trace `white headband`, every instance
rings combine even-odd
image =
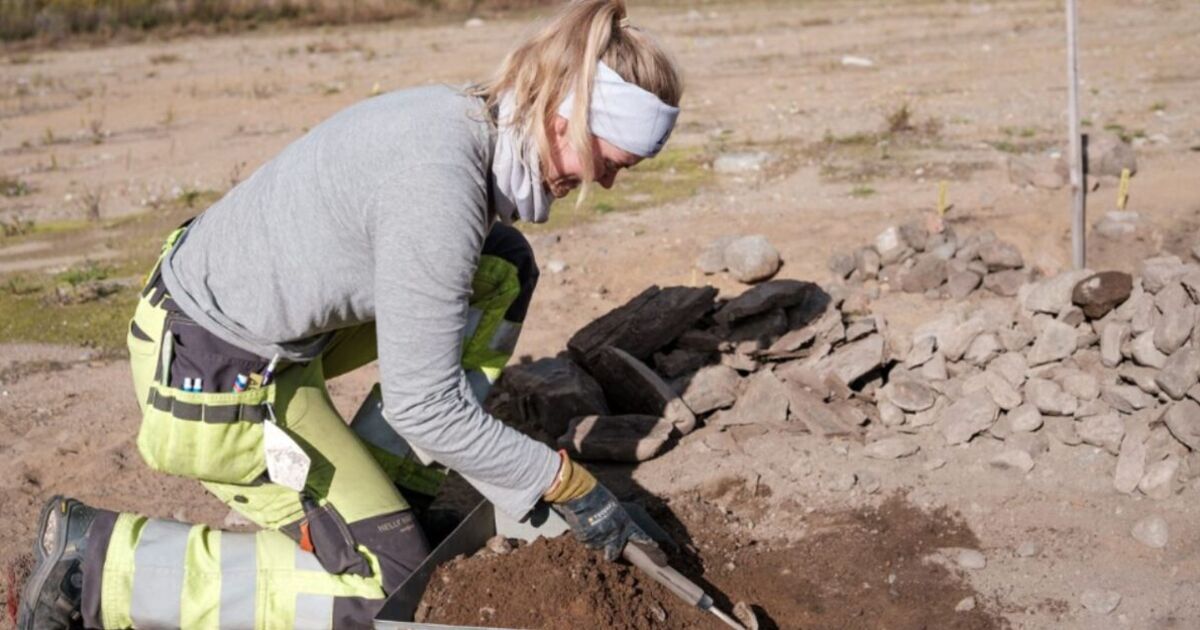
[[[680,112],[679,108],[666,105],[655,95],[636,85],[627,82],[617,73],[602,62],[598,62],[597,74],[594,80],[589,116],[589,126],[591,133],[624,150],[644,158],[654,157],[663,147],[670,135]],[[558,109],[558,114],[569,120],[574,104],[574,91],[566,96]]]

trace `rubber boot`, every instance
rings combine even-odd
[[[44,507],[40,517],[34,552],[38,562],[23,589],[19,603],[17,626],[18,630],[54,630],[83,627],[80,609],[82,593],[82,562],[87,540],[86,533],[97,511],[76,500],[55,495]]]

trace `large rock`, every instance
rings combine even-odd
[[[1160,369],[1166,364],[1167,356],[1160,351],[1154,342],[1154,334],[1151,332],[1144,332],[1134,338],[1130,344],[1131,353],[1134,360],[1138,365]]]
[[[1079,421],[1076,428],[1078,434],[1083,442],[1102,448],[1117,456],[1125,431],[1125,424],[1117,414],[1105,414],[1084,418]]]
[[[977,336],[987,331],[989,327],[987,318],[977,315],[958,325],[937,340],[942,353],[948,361],[957,361],[961,359]]]
[[[983,374],[986,390],[1000,409],[1007,411],[1015,409],[1022,404],[1023,400],[1021,395],[1013,385],[997,372],[988,371]]]
[[[708,274],[715,274],[726,270],[725,257],[725,251],[729,244],[736,240],[737,236],[722,236],[710,243],[701,253],[697,258],[695,264],[696,268],[703,273]]]
[[[980,286],[982,279],[980,275],[974,272],[967,270],[950,270],[947,275],[946,293],[950,298],[957,299],[964,299]]]
[[[1078,370],[1061,369],[1055,378],[1065,392],[1084,402],[1095,400],[1100,396],[1100,385],[1098,379],[1091,374]]]
[[[875,250],[878,252],[882,265],[886,266],[900,261],[906,254],[910,250],[902,238],[899,227],[893,226],[886,229],[877,236],[874,241]]]
[[[1146,471],[1138,485],[1138,489],[1148,497],[1159,500],[1169,499],[1176,491],[1176,487],[1181,461],[1178,457],[1172,455],[1162,460],[1147,465]]]
[[[986,391],[972,394],[960,399],[944,409],[941,414],[940,429],[947,443],[951,445],[965,443],[974,436],[989,429],[996,421],[1000,411]]]
[[[1118,366],[1123,359],[1122,347],[1130,340],[1130,329],[1127,324],[1114,322],[1104,326],[1101,332],[1100,343],[1101,360],[1104,367],[1113,368]]]
[[[737,392],[740,378],[735,369],[722,365],[712,365],[699,369],[682,387],[681,395],[685,404],[698,416],[720,409],[731,407],[737,399]]]
[[[1011,269],[989,273],[983,280],[984,287],[997,295],[1004,297],[1013,297],[1018,295],[1021,289],[1028,281],[1028,272],[1021,270]]]
[[[898,379],[891,382],[882,389],[884,396],[896,406],[904,411],[911,413],[920,412],[930,408],[936,402],[937,392],[927,385],[918,381],[907,379]]]
[[[1023,300],[1024,307],[1030,311],[1048,313],[1056,315],[1071,306],[1072,292],[1076,284],[1093,273],[1088,270],[1070,270],[1042,280],[1031,287]]]
[[[822,362],[822,368],[833,373],[844,383],[848,385],[853,383],[858,379],[879,367],[884,361],[885,342],[881,335],[873,335],[866,338],[843,346],[839,348]]]
[[[1169,430],[1174,437],[1194,451],[1200,450],[1200,404],[1189,398],[1175,403],[1168,409],[1163,418]]]
[[[1196,318],[1196,309],[1190,305],[1177,309],[1165,310],[1153,332],[1153,341],[1156,348],[1163,353],[1169,355],[1178,350],[1191,335]]]
[[[1062,390],[1058,384],[1052,381],[1040,378],[1031,378],[1025,384],[1024,390],[1026,400],[1037,408],[1041,413],[1056,416],[1069,416],[1074,414],[1078,404],[1076,399]]]
[[[1013,269],[1018,269],[1024,266],[1024,260],[1019,250],[1012,244],[1001,240],[997,240],[981,245],[977,252],[989,271]]]
[[[1019,387],[1025,382],[1028,369],[1028,363],[1024,356],[1018,352],[1007,352],[997,357],[988,364],[987,370],[997,372],[1014,387]]]
[[[1043,424],[1043,418],[1041,413],[1035,405],[1027,403],[1009,411],[1007,415],[1008,419],[1009,427],[1013,432],[1020,433],[1030,433],[1038,430]]]
[[[1188,268],[1177,256],[1169,255],[1143,260],[1141,275],[1143,288],[1148,292],[1154,294],[1166,287],[1169,283],[1177,281],[1186,275]]]
[[[595,353],[590,372],[603,389],[611,409],[618,414],[652,415],[662,417],[673,424],[681,435],[689,434],[696,426],[696,417],[677,393],[650,368],[633,356],[616,347],[606,347]]]
[[[851,254],[841,253],[836,253],[831,255],[827,264],[828,268],[839,281],[847,278],[857,269],[857,261],[855,256]]]
[[[1131,534],[1134,539],[1150,548],[1159,549],[1166,547],[1169,540],[1169,529],[1166,521],[1161,515],[1152,515],[1139,520],[1131,529]]]
[[[844,436],[854,435],[858,433],[857,427],[825,403],[824,399],[797,382],[788,381],[784,383],[788,398],[791,421],[801,424],[811,433],[821,437]]]
[[[1072,292],[1072,302],[1083,309],[1085,315],[1091,319],[1100,319],[1113,309],[1123,303],[1129,298],[1133,288],[1132,277],[1127,273],[1115,271],[1107,271],[1092,275],[1076,284]]]
[[[1154,400],[1137,387],[1124,385],[1109,385],[1102,388],[1101,400],[1122,413],[1130,414],[1149,406]]]
[[[1164,366],[1163,370],[1159,372],[1155,380],[1160,389],[1175,400],[1181,400],[1192,386],[1196,385],[1200,377],[1200,351],[1195,348],[1188,347],[1179,350],[1170,356]]]
[[[1147,441],[1150,433],[1149,423],[1141,415],[1131,417],[1126,424],[1126,429],[1118,453],[1118,457],[1114,479],[1114,487],[1118,492],[1129,494],[1135,490],[1144,474],[1148,453]]]
[[[783,383],[770,371],[761,371],[749,378],[745,389],[734,406],[731,414],[727,413],[722,416],[722,423],[735,422],[741,424],[774,423],[781,424],[787,421],[789,401],[788,394]]]
[[[657,416],[635,415],[591,416],[577,418],[571,422],[567,432],[558,439],[558,446],[566,450],[575,458],[589,461],[642,462],[657,456],[663,449],[671,437],[673,424]]]
[[[1062,360],[1072,355],[1077,348],[1078,338],[1077,328],[1058,321],[1049,321],[1040,333],[1028,355],[1029,365],[1032,367]]]
[[[989,333],[983,333],[975,338],[968,347],[967,351],[963,355],[963,360],[975,366],[984,367],[1002,351],[1001,345],[995,334]]]
[[[551,436],[558,436],[566,432],[569,422],[573,419],[581,416],[610,414],[603,391],[598,383],[575,363],[565,358],[546,358],[526,364],[514,365],[504,371],[502,384],[512,397],[517,414],[525,421],[537,423]]]
[[[591,356],[606,346],[616,347],[643,361],[649,360],[655,352],[678,337],[711,309],[716,293],[715,288],[670,287],[663,289],[653,285],[624,305],[613,310],[588,324],[573,335],[567,345],[573,359],[590,370]]]
[[[878,275],[882,265],[880,257],[877,251],[872,247],[862,247],[855,251],[855,259],[856,269],[862,278],[867,279],[875,279]]]
[[[777,309],[785,309],[805,303],[809,300],[820,302],[822,312],[832,299],[816,284],[795,280],[772,280],[750,288],[737,297],[731,300],[718,310],[714,317],[719,323],[729,325],[737,321]]]
[[[902,270],[900,274],[900,288],[904,291],[910,293],[922,293],[940,287],[947,279],[947,265],[946,261],[931,255],[926,254],[918,257],[912,267]]]
[[[725,250],[724,261],[730,275],[735,279],[744,283],[753,283],[769,279],[778,271],[782,263],[778,250],[762,235],[753,235],[739,238],[728,245]]]

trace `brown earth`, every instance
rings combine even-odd
[[[883,227],[921,216],[935,205],[939,180],[947,182],[951,222],[962,234],[988,228],[1021,248],[1029,264],[1050,272],[1070,264],[1066,190],[1021,189],[1010,183],[1002,163],[1010,155],[1039,155],[1065,138],[1062,3],[1037,0],[974,2],[826,0],[811,2],[749,2],[662,6],[631,2],[633,21],[659,34],[679,59],[689,82],[682,119],[670,146],[694,150],[706,159],[729,149],[767,150],[777,164],[763,173],[719,176],[706,170],[692,192],[635,212],[605,214],[589,223],[532,231],[539,260],[567,263],[562,273],[545,272],[517,352],[534,358],[556,354],[575,330],[651,285],[713,283],[727,298],[745,288],[723,276],[701,277],[691,267],[700,249],[718,235],[765,232],[786,260],[781,277],[824,282],[828,257],[868,243]],[[98,48],[66,47],[7,57],[0,70],[0,173],[28,184],[28,194],[0,198],[0,221],[22,216],[49,228],[46,233],[0,243],[0,283],[16,272],[44,275],[86,258],[109,260],[125,256],[129,228],[168,218],[163,203],[205,191],[222,192],[320,120],[374,91],[485,77],[527,25],[524,20],[489,20],[482,26],[388,24],[201,37]],[[670,505],[715,478],[732,477],[773,487],[760,516],[730,520],[725,530],[754,540],[799,542],[822,531],[812,515],[871,507],[897,491],[922,510],[949,508],[974,532],[989,563],[964,577],[991,609],[1017,628],[1200,628],[1200,487],[1159,502],[1118,495],[1112,490],[1112,458],[1089,447],[1052,446],[1029,475],[997,472],[986,464],[1004,445],[983,439],[965,449],[920,436],[921,453],[901,461],[865,459],[860,444],[798,435],[746,436],[731,453],[711,449],[701,429],[662,457],[636,467],[596,468],[599,475],[622,496],[660,497]],[[0,344],[0,563],[30,552],[37,509],[51,495],[63,492],[104,507],[220,525],[228,510],[193,482],[153,473],[139,460],[133,440],[139,423],[126,364],[74,345]],[[1155,227],[1132,242],[1090,238],[1091,265],[1133,271],[1142,258],[1162,249],[1187,256],[1200,222],[1200,197],[1194,184],[1200,148],[1200,6],[1190,1],[1123,2],[1087,1],[1081,20],[1082,110],[1090,131],[1125,130],[1139,153],[1129,206]],[[900,335],[945,307],[944,303],[889,293],[872,305]],[[330,384],[338,409],[351,414],[377,377],[372,367]],[[1172,529],[1165,549],[1144,548],[1129,536],[1134,521],[1161,513]],[[1079,594],[1090,587],[1119,591],[1123,601],[1110,616],[1083,609]],[[1092,219],[1115,207],[1116,185],[1103,180],[1088,201]],[[62,235],[55,221],[82,221],[97,190],[103,221]],[[887,119],[907,102],[917,129],[886,137]],[[870,68],[842,65],[844,55],[870,58]],[[1029,558],[1013,550],[1031,541],[1042,550]],[[49,325],[62,320],[56,306],[39,313]],[[861,480],[848,491],[840,481],[851,473]]]
[[[727,613],[731,602],[747,602],[753,607],[761,628],[823,629],[872,627],[898,629],[946,628],[979,630],[1007,627],[963,578],[938,560],[941,550],[978,547],[978,541],[962,522],[943,511],[924,512],[895,496],[878,506],[809,515],[820,531],[796,543],[731,536],[725,525],[731,515],[694,494],[671,506],[688,525],[674,536],[689,545],[672,555],[672,564],[702,585]],[[437,571],[421,604],[418,622],[551,629],[596,628],[633,629],[716,627],[714,619],[681,601],[631,567],[607,563],[598,553],[587,551],[568,537],[551,540],[540,539],[505,556],[486,551],[453,560]],[[954,607],[970,596],[978,601],[973,610],[956,612]]]

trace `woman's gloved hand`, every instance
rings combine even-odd
[[[644,547],[655,547],[653,540],[637,525],[611,492],[597,481],[588,471],[568,457],[565,452],[560,451],[562,462],[555,482],[543,497],[566,521],[579,541],[593,549],[602,549],[607,560],[614,561],[620,557],[626,544],[632,541]]]

